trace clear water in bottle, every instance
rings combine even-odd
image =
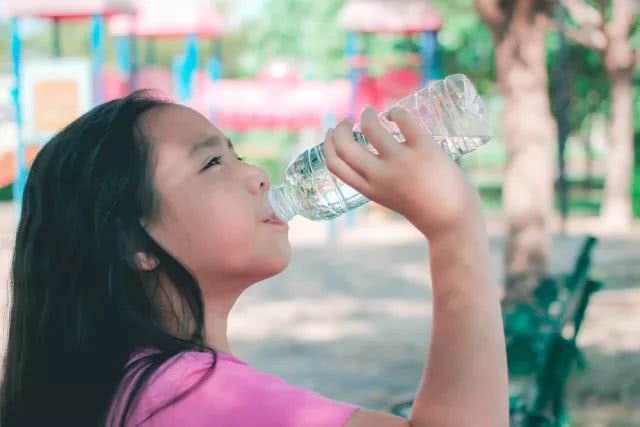
[[[464,75],[453,75],[442,80],[430,82],[427,87],[400,101],[395,105],[406,109],[419,118],[425,129],[450,157],[455,159],[476,149],[488,142],[490,138],[490,128],[481,99],[477,94],[472,83]],[[323,144],[319,144],[298,156],[288,167],[282,184],[271,189],[269,193],[269,201],[277,216],[287,222],[297,214],[312,220],[329,220],[366,203],[368,199],[329,172],[323,155]],[[386,120],[383,113],[379,117],[382,124],[400,143],[405,140],[394,123]],[[363,134],[357,130],[354,133],[354,140],[376,153]]]

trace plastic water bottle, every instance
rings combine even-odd
[[[399,101],[394,105],[409,111],[419,119],[425,130],[446,152],[454,160],[474,150],[488,142],[491,137],[490,126],[482,101],[471,81],[463,74],[454,74],[443,79],[429,82],[426,87]],[[343,182],[328,171],[323,152],[323,144],[319,144],[301,154],[288,166],[283,183],[270,189],[268,199],[276,215],[283,221],[289,221],[298,214],[310,220],[329,220],[369,202],[367,198]],[[405,139],[396,125],[383,117],[385,113],[381,113],[378,118],[385,129],[400,143]],[[369,144],[356,124],[353,135],[355,140],[377,154],[375,148]]]

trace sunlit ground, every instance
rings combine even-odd
[[[405,223],[366,208],[360,212],[356,227],[348,228],[343,221],[339,222],[336,240],[329,239],[326,224],[295,220],[290,232],[294,249],[292,263],[284,273],[252,288],[242,297],[233,313],[230,326],[234,352],[262,370],[281,376],[292,383],[313,389],[334,398],[377,409],[388,409],[395,402],[411,396],[416,388],[427,348],[431,316],[427,248],[421,236]],[[584,427],[627,427],[640,425],[640,309],[640,234],[637,230],[622,237],[604,237],[595,251],[593,274],[612,284],[612,289],[606,289],[593,297],[580,338],[580,345],[585,350],[588,366],[585,372],[575,372],[569,385],[572,425]],[[0,204],[0,283],[6,284],[16,215],[12,205]],[[557,236],[554,241],[551,266],[554,271],[566,270],[581,242],[579,234],[565,237]],[[503,234],[498,221],[490,220],[490,227],[493,269],[500,275]],[[571,222],[571,230],[584,231],[592,225],[589,220]]]

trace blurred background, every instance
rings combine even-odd
[[[463,72],[476,84],[490,116],[494,136],[490,143],[459,161],[481,193],[490,232],[493,268],[504,291],[503,306],[509,358],[512,426],[640,426],[640,86],[640,0],[181,0],[0,0],[0,265],[1,303],[7,312],[9,266],[22,191],[30,162],[43,144],[58,129],[92,106],[139,88],[154,88],[203,113],[226,133],[249,162],[263,166],[277,183],[290,159],[321,141],[326,129],[372,104],[380,111],[434,79]],[[371,203],[336,220],[319,223],[296,218],[290,232],[295,251],[288,271],[247,292],[231,315],[234,351],[258,367],[330,396],[373,408],[401,413],[419,383],[431,316],[427,250],[422,237],[395,214]]]

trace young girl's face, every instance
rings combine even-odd
[[[154,186],[159,199],[159,216],[151,223],[146,225],[148,232],[159,244],[187,268],[201,285],[204,294],[254,283],[281,272],[289,262],[290,252],[287,226],[268,221],[274,217],[267,200],[267,194],[270,184],[265,171],[241,161],[226,137],[203,116],[189,108],[175,105],[167,105],[150,111],[142,117],[142,129],[152,145]]]

